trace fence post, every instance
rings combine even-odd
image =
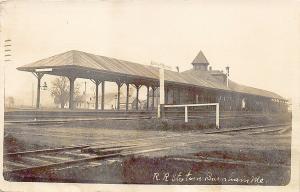
[[[185,106],[185,123],[189,122],[188,121],[188,113],[187,106]]]
[[[164,104],[159,104],[158,107],[158,111],[157,115],[158,119],[163,119],[165,117],[165,113]]]
[[[160,107],[160,118],[163,119],[165,118],[165,109],[164,104],[161,104]]]
[[[157,110],[157,117],[158,119],[161,118],[161,105],[158,105]]]
[[[216,106],[216,127],[218,130],[219,126],[219,103],[217,103]]]

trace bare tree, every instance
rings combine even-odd
[[[68,102],[69,98],[69,91],[70,87],[69,84],[69,80],[65,77],[59,77],[57,78],[50,83],[52,83],[51,94],[51,95],[54,99],[54,103],[56,104],[60,104],[61,108],[64,108],[65,104]],[[74,90],[74,100],[76,101],[80,100],[81,97],[79,91],[79,86],[80,85],[76,84]]]

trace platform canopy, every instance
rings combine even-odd
[[[17,68],[18,70],[31,72],[70,77],[101,80],[110,81],[114,82],[119,81],[136,84],[154,86],[159,86],[159,69],[149,65],[144,65],[136,63],[108,57],[96,55],[76,50],[72,50],[67,52],[55,55],[51,57],[34,62]],[[175,85],[196,88],[212,89],[218,91],[233,92],[278,99],[285,99],[280,96],[272,92],[241,85],[230,80],[229,87],[216,78],[207,71],[193,71],[191,70],[183,72],[176,72],[168,70],[165,70],[165,81],[166,85]]]

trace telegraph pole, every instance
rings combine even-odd
[[[158,108],[158,112],[157,117],[160,118],[161,118],[161,105],[165,104],[165,85],[164,80],[165,82],[164,74],[164,70],[167,69],[171,70],[172,68],[169,66],[165,65],[162,63],[158,63],[151,61],[151,65],[154,66],[160,67],[159,68],[159,78],[160,86],[159,84],[160,90],[160,102]]]
[[[6,88],[5,83],[5,67],[7,62],[8,64],[11,60],[12,55],[11,54],[11,41],[10,39],[6,39],[4,42],[4,64],[3,68],[4,84],[4,109],[5,107],[5,99],[6,95],[5,88],[6,90],[5,86]]]

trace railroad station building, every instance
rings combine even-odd
[[[76,106],[74,103],[74,83],[78,78],[89,79],[95,84],[95,101],[94,105],[95,110],[104,110],[105,100],[105,82],[115,82],[118,88],[116,101],[117,101],[116,110],[141,110],[139,98],[141,86],[146,86],[146,100],[143,108],[146,110],[155,110],[159,103],[159,68],[155,67],[103,56],[96,55],[80,51],[72,50],[67,52],[52,56],[21,67],[16,68],[19,70],[33,73],[36,77],[37,81],[37,91],[36,108],[40,108],[40,96],[41,80],[45,74],[59,76],[63,76],[68,78],[70,87],[69,103],[68,105],[71,110],[75,110]],[[274,113],[287,111],[288,101],[276,93],[239,84],[229,79],[227,75],[222,71],[212,69],[201,50],[192,62],[192,68],[186,71],[180,72],[165,70],[164,74],[165,82],[165,104],[187,104],[210,103],[220,103],[220,111],[246,111],[269,112]],[[120,90],[124,85],[127,91],[125,97],[125,101],[121,101]],[[129,93],[129,85],[133,86],[136,90],[134,99],[130,98]],[[133,102],[135,106],[129,107]],[[135,102],[129,101],[135,99]]]

